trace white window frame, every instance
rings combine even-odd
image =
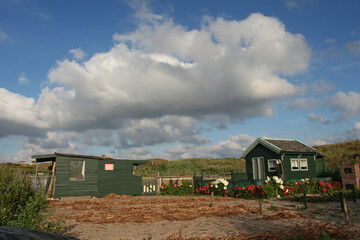
[[[268,172],[276,172],[277,170],[276,166],[277,164],[277,160],[275,159],[268,159]],[[275,166],[275,169],[274,170],[270,168],[270,162],[274,162]]]
[[[85,181],[85,163],[87,163],[83,160],[70,160],[69,165],[69,181]],[[70,167],[81,168],[81,174],[79,171],[78,174],[80,175],[76,176],[71,176],[70,173]]]
[[[263,179],[265,178],[265,174],[264,157],[255,157],[253,158],[252,159],[252,165],[253,175],[253,179],[257,180],[258,179]],[[257,173],[255,170],[255,164],[257,167]]]
[[[291,171],[308,171],[308,159],[306,158],[292,158],[291,160],[290,158],[291,166]],[[305,166],[306,168],[302,169],[302,168],[304,165],[301,163],[305,162],[306,163]],[[297,167],[297,169],[292,168],[296,165],[293,163],[296,163]]]
[[[299,160],[300,165],[299,163],[300,171],[308,171],[308,159],[304,158],[303,159],[299,159]],[[306,162],[306,166],[305,167],[307,168],[303,169],[302,162],[305,161]]]

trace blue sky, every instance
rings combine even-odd
[[[29,161],[31,155],[59,152],[100,155],[131,159],[164,158],[171,160],[196,157],[238,157],[258,137],[296,139],[311,145],[325,144],[360,139],[360,28],[359,1],[284,0],[272,1],[218,1],[64,1],[0,0],[0,157],[6,162]]]

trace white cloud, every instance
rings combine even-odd
[[[354,126],[341,134],[333,135],[326,135],[319,139],[315,138],[312,138],[308,139],[308,143],[312,145],[318,145],[331,144],[337,142],[350,141],[355,140],[359,140],[360,138],[360,122],[358,121],[359,122],[355,122]]]
[[[356,122],[353,127],[346,132],[347,139],[349,140],[353,140],[360,139],[360,121],[358,122]]]
[[[323,124],[329,124],[330,122],[329,120],[324,117],[320,115],[319,116],[313,113],[310,113],[308,117],[309,122],[319,122]]]
[[[27,138],[22,144],[22,149],[16,153],[12,154],[3,155],[2,160],[6,162],[32,161],[31,156],[41,154],[50,154],[55,152],[74,153],[78,153],[83,147],[75,142],[78,140],[77,133],[73,132],[56,132],[50,131],[44,136],[31,138]]]
[[[19,74],[18,75],[18,81],[20,84],[24,84],[29,82],[29,81],[25,75],[25,73],[23,72]]]
[[[325,39],[324,42],[326,43],[335,44],[337,42],[336,39],[334,39],[328,38],[330,39]]]
[[[120,141],[119,147],[129,147],[134,145],[137,146],[148,145],[146,146],[167,142],[167,143],[172,142],[179,141],[185,143],[190,143],[201,144],[210,141],[206,138],[196,136],[200,132],[196,130],[195,125],[198,121],[189,117],[171,116],[165,116],[160,118],[152,119],[130,120],[125,122],[122,128],[118,130],[118,134]]]
[[[256,139],[246,134],[241,134],[236,136],[230,136],[228,140],[217,143],[212,145],[198,146],[190,144],[186,145],[178,145],[170,148],[166,150],[166,152],[162,156],[167,159],[173,159],[196,158],[208,158],[231,157],[240,157],[242,152]]]
[[[288,9],[291,9],[299,7],[298,1],[296,0],[285,0],[285,4]]]
[[[3,40],[8,38],[8,36],[5,32],[1,31],[0,32],[0,40]]]
[[[292,101],[288,104],[288,108],[293,110],[298,109],[313,109],[319,105],[320,104],[320,100],[319,99],[311,98],[298,98]]]
[[[324,94],[331,91],[335,88],[335,85],[332,83],[321,79],[316,81],[311,84],[310,83],[311,90],[312,92],[317,93]]]
[[[78,49],[72,49],[68,52],[72,54],[74,59],[78,60],[82,60],[83,59],[87,56],[85,52],[80,48],[76,48]]]
[[[117,42],[109,51],[95,54],[81,64],[75,61],[66,60],[60,61],[49,71],[48,78],[55,87],[43,88],[37,101],[2,89],[0,93],[5,99],[0,97],[0,121],[10,123],[12,127],[6,130],[0,129],[0,135],[18,134],[31,135],[29,128],[43,129],[42,135],[49,131],[87,131],[95,129],[102,129],[116,130],[120,137],[120,146],[126,143],[133,148],[164,142],[203,143],[208,139],[197,136],[199,132],[194,126],[203,119],[213,119],[217,125],[224,122],[216,122],[217,116],[234,121],[261,116],[272,116],[271,103],[294,95],[301,91],[301,86],[292,85],[284,76],[300,73],[307,68],[311,52],[302,35],[286,32],[285,27],[278,19],[257,14],[253,14],[243,21],[229,21],[222,18],[214,19],[206,19],[200,28],[189,30],[183,26],[174,24],[172,20],[152,16],[150,11],[146,21],[140,22],[137,30],[126,34],[115,34],[114,38]],[[17,128],[21,124],[28,127]],[[73,49],[74,56],[79,52]]]
[[[342,112],[340,116],[337,117],[338,120],[344,120],[358,115],[360,111],[360,94],[352,91],[345,93],[341,91],[339,91],[333,96],[329,99],[329,103],[333,108]]]
[[[345,45],[345,49],[346,49],[351,53],[355,55],[360,55],[360,40],[358,41],[350,42]]]

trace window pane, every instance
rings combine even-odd
[[[77,160],[70,160],[69,179],[71,181],[84,181],[85,179],[85,161]]]
[[[270,159],[272,160],[268,160],[268,171],[271,172],[275,172],[277,169],[276,160],[274,159]]]
[[[291,169],[294,171],[298,171],[299,169],[299,163],[298,159],[292,159],[291,162]]]
[[[105,164],[105,170],[108,171],[113,171],[114,169],[114,164]]]
[[[300,166],[301,170],[308,170],[308,164],[307,159],[301,159],[300,162]]]

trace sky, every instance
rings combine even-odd
[[[97,1],[93,0],[62,1],[24,0],[0,0],[0,162],[31,161],[31,155],[48,154],[55,152],[105,156],[127,159],[163,158],[167,159],[240,157],[242,152],[258,137],[295,139],[312,146],[360,139],[360,0],[279,0],[269,1],[263,0],[225,1],[205,0],[164,0],[160,1],[120,0]]]

